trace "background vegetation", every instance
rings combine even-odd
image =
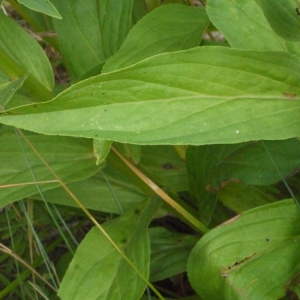
[[[1,214],[0,273],[0,299],[189,299],[263,299],[298,299],[300,266],[299,205],[300,101],[300,33],[298,4],[293,0],[277,1],[259,0],[162,1],[148,0],[67,0],[61,1],[11,0],[1,1],[0,30],[0,197]]]

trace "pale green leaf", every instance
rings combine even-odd
[[[287,52],[269,52],[236,50],[224,47],[199,47],[184,51],[157,55],[125,69],[97,76],[73,86],[51,101],[11,110],[0,115],[0,122],[41,133],[88,137],[140,144],[210,144],[235,143],[263,139],[285,139],[300,135],[299,111],[300,107],[300,58]]]
[[[53,4],[48,0],[16,0],[20,3],[32,10],[43,13],[52,17],[55,18],[61,19],[62,18],[61,16]]]
[[[296,42],[300,40],[300,17],[296,9],[298,9],[300,3],[296,0],[278,0],[274,1],[262,0],[258,0],[259,5],[262,9],[265,16],[273,30],[282,38],[288,41]]]
[[[54,79],[52,69],[49,61],[41,47],[35,40],[13,21],[2,13],[0,13],[0,22],[1,26],[0,35],[0,53],[4,53],[20,67],[25,72],[22,74],[18,74],[20,77],[27,73],[28,73],[37,81],[50,91],[51,91],[54,85]],[[13,69],[8,71],[7,61],[1,56],[0,63],[0,68],[3,69],[6,74],[12,78],[16,78],[9,75],[16,73]]]
[[[95,226],[87,235],[78,248],[62,282],[58,294],[62,300],[67,299],[79,299],[100,300],[104,299],[116,300],[120,299],[135,300],[140,298],[146,287],[146,283],[142,280],[133,268],[124,260],[120,254],[101,232]],[[155,212],[158,208],[160,204],[160,200],[156,198],[151,198],[134,209],[126,213],[120,217],[104,224],[103,227],[111,238],[124,252],[146,279],[149,275],[150,246],[147,232],[147,228]]]
[[[280,39],[272,29],[268,23],[263,13],[256,0],[209,0],[207,6],[207,13],[211,21],[224,35],[231,47],[243,49],[262,50],[285,50],[285,47]],[[272,6],[275,1],[269,1],[269,5]],[[271,8],[271,13],[274,13],[273,8]]]
[[[204,300],[238,300],[242,299],[255,300],[279,299],[285,295],[286,291],[294,278],[300,271],[299,233],[300,217],[299,210],[293,201],[289,200],[274,203],[245,212],[212,230],[200,239],[192,251],[188,263],[188,276],[193,287]]]
[[[208,18],[204,7],[192,7],[176,4],[162,6],[154,10],[143,18],[132,28],[118,52],[107,61],[103,68],[103,73],[109,72],[129,66],[151,56],[165,52],[169,52],[188,49],[199,45],[203,34],[210,22]]]
[[[0,129],[0,163],[1,167],[0,176],[0,207],[4,206],[10,202],[36,194],[38,191],[36,185],[34,184],[35,180],[30,171],[31,167],[37,181],[45,181],[54,180],[53,176],[22,138],[21,139],[24,150],[28,158],[30,166],[28,165],[20,144],[14,131],[3,125]],[[27,138],[63,181],[68,182],[80,180],[87,178],[99,171],[100,167],[95,165],[95,158],[93,154],[92,141],[85,139],[76,139],[64,137],[55,137],[32,134],[26,134]],[[61,185],[57,182],[45,182],[40,184],[41,191],[45,191]]]

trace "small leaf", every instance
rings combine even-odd
[[[97,159],[96,164],[98,165],[102,163],[109,153],[112,142],[110,141],[101,140],[97,139],[93,139],[94,153]]]
[[[61,16],[53,4],[48,0],[16,0],[20,3],[32,10],[43,13],[50,16],[54,18],[60,19],[62,18]]]
[[[278,299],[284,296],[291,281],[300,271],[299,235],[300,215],[299,210],[292,200],[278,202],[253,209],[235,217],[222,225],[212,230],[200,239],[192,251],[188,263],[188,276],[193,287],[203,299],[237,300],[244,299],[252,300],[263,299]]]
[[[67,299],[111,300],[124,299],[124,294],[128,300],[135,300],[140,298],[146,287],[146,283],[142,280],[133,268],[124,260],[120,254],[108,240],[95,226],[86,236],[78,248],[62,282],[58,294],[62,300]],[[151,198],[145,203],[126,213],[120,217],[104,224],[103,227],[110,237],[124,252],[146,279],[148,278],[149,272],[150,248],[147,230],[148,225],[152,219],[153,215],[160,205],[161,201],[156,198]]]

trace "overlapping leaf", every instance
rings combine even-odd
[[[97,12],[97,5],[96,1],[73,0],[59,1],[55,0],[53,2],[61,14],[63,18],[62,20],[53,20],[54,27],[59,40],[61,54],[68,70],[71,80],[76,81],[88,71],[93,70],[94,74],[99,74],[105,59],[103,52],[103,47],[101,35],[99,28],[99,24]]]
[[[284,296],[286,291],[300,272],[299,235],[300,215],[299,210],[292,200],[275,203],[257,208],[242,214],[218,227],[212,230],[201,239],[191,252],[188,264],[188,273],[191,284],[200,296],[204,299],[236,300],[245,299],[253,300],[262,299],[278,299]]]
[[[187,49],[198,46],[203,34],[210,22],[208,18],[204,7],[200,7],[196,8],[177,4],[161,6],[148,14],[133,27],[126,38],[119,51],[107,61],[103,68],[103,72],[108,72],[120,69],[131,65],[144,59],[160,53],[176,51]]]
[[[237,48],[251,50],[286,50],[281,39],[276,34],[268,23],[257,1],[253,0],[208,0],[207,11],[209,17],[212,22],[223,34],[232,47]],[[274,13],[273,7],[269,13]],[[272,6],[270,1],[268,5]]]
[[[145,282],[139,277],[134,269],[124,260],[120,254],[102,233],[95,226],[87,235],[79,247],[71,263],[63,280],[58,294],[62,300],[67,299],[83,299],[96,300],[109,299],[113,300],[122,299],[134,300],[140,298],[146,286]],[[153,215],[161,203],[159,199],[153,198],[144,203],[133,210],[114,220],[104,224],[104,228],[109,235],[129,258],[145,278],[148,278],[149,272],[150,248],[147,230],[149,223],[152,219]]]
[[[48,99],[52,96],[48,92],[52,90],[54,83],[54,79],[51,66],[44,52],[35,40],[14,22],[2,13],[0,13],[0,21],[1,25],[0,38],[0,67],[10,78],[15,79],[29,73],[28,79],[26,80],[25,85],[31,92],[34,95],[40,96],[40,100]]]
[[[105,57],[108,58],[114,54],[120,47],[124,41],[132,25],[132,10],[133,0],[96,0],[97,4],[97,11],[99,18],[99,28],[102,36],[103,44],[103,52]]]
[[[299,2],[294,0],[279,0],[271,2],[267,0],[257,0],[262,9],[264,14],[265,14],[266,18],[274,31],[282,38],[289,41],[296,42],[300,41],[300,20],[299,15],[297,10],[299,7]]]
[[[0,122],[42,133],[96,138],[143,144],[192,144],[235,143],[260,139],[285,139],[299,135],[300,89],[300,58],[285,52],[261,52],[237,50],[219,47],[198,47],[190,50],[159,55],[122,70],[98,76],[82,82],[65,91],[52,101],[42,104],[36,104],[11,110],[0,116]]]
[[[42,0],[44,1],[38,0],[18,0],[18,2],[31,9],[36,11],[41,12],[55,18],[61,19],[61,16],[57,10],[49,0]]]
[[[165,228],[161,227],[155,227],[149,229],[149,234],[151,246],[150,276],[150,281],[157,281],[165,279],[184,272],[186,271],[186,266],[188,257],[191,250],[194,246],[198,238],[195,236],[178,233],[170,231]]]

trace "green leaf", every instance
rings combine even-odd
[[[97,0],[98,13],[100,30],[102,36],[103,44],[103,52],[105,57],[108,58],[114,54],[120,47],[124,41],[132,25],[132,10],[133,0]]]
[[[150,273],[150,281],[157,281],[165,279],[184,272],[186,271],[187,260],[191,250],[194,246],[198,239],[196,236],[194,236],[172,232],[163,227],[149,228],[149,233],[151,248]]]
[[[128,300],[135,300],[140,298],[146,287],[146,283],[142,280],[133,268],[124,260],[120,254],[108,240],[95,226],[87,235],[78,248],[62,282],[58,294],[62,300],[67,299],[86,299],[93,300],[112,299],[110,300],[124,299],[124,294]],[[104,224],[103,227],[110,237],[115,242],[134,264],[144,277],[148,279],[149,271],[150,249],[147,228],[155,212],[161,203],[159,199],[155,198],[151,198],[145,203],[117,218]]]
[[[281,40],[272,29],[268,23],[261,9],[256,0],[239,0],[221,1],[209,0],[207,6],[207,14],[212,22],[224,35],[231,47],[243,49],[262,50],[276,50],[281,51],[286,50]],[[269,5],[273,6],[274,2],[269,1]],[[272,7],[270,13],[275,14]]]
[[[176,151],[173,146],[142,146],[141,149],[141,159],[138,168],[150,178],[166,189],[168,189],[175,193],[178,192],[187,190],[187,186],[186,167],[185,163],[180,157]]]
[[[86,208],[101,212],[117,214],[118,215],[125,211],[131,209],[147,197],[141,189],[131,182],[129,178],[123,175],[117,167],[110,164],[108,164],[105,168],[93,176],[87,179],[68,183],[68,187]],[[77,207],[77,205],[71,197],[67,194],[63,188],[61,187],[42,192],[47,202],[75,207]],[[33,199],[42,200],[41,195],[37,194],[32,196]]]
[[[28,88],[33,94],[39,96],[43,100],[53,98],[50,92],[54,85],[54,77],[50,63],[44,52],[37,42],[13,21],[2,13],[0,13],[0,21],[1,25],[0,36],[0,67],[11,79],[15,79],[29,73],[28,79],[25,81],[24,86]]]
[[[99,74],[105,59],[103,52],[102,36],[99,30],[99,24],[97,12],[97,4],[95,0],[91,1],[79,0],[67,0],[63,1],[55,0],[53,2],[61,14],[63,19],[61,20],[53,20],[54,27],[58,37],[60,46],[60,52],[65,63],[72,81],[76,81],[86,73],[92,69],[91,75]]]
[[[279,199],[273,196],[269,193],[264,192],[260,187],[255,186],[247,185],[241,182],[233,182],[228,183],[217,192],[217,198],[227,207],[231,210],[237,213],[241,213],[247,210],[274,202]]]
[[[208,18],[204,7],[192,7],[176,4],[171,4],[157,8],[143,18],[132,28],[118,52],[107,61],[103,68],[103,73],[109,72],[129,66],[151,56],[165,52],[169,52],[188,49],[199,45],[203,34],[210,22]]]
[[[192,199],[196,202],[200,213],[200,220],[204,222],[209,223],[212,214],[215,207],[216,201],[215,193],[231,181],[241,181],[246,184],[259,185],[269,185],[278,182],[296,169],[300,168],[300,161],[299,157],[300,147],[300,143],[298,139],[289,139],[281,141],[266,141],[265,144],[274,161],[271,160],[261,141],[229,145],[205,145],[197,147],[189,147],[187,151],[187,168],[188,172],[189,188]],[[273,162],[281,173],[279,174]]]
[[[127,158],[129,158],[134,164],[138,164],[141,158],[141,147],[140,145],[128,144],[118,143],[114,143],[114,147]]]
[[[208,190],[217,190],[227,182],[232,181],[242,181],[247,184],[258,185],[269,185],[277,182],[300,167],[300,160],[299,156],[300,148],[300,143],[297,138],[279,141],[265,141],[265,144],[281,174],[278,174],[277,170],[261,142],[252,142],[230,145],[212,145],[196,147],[189,147],[187,153],[188,169],[190,168],[196,171],[199,179],[201,176],[202,187],[209,185]]]
[[[300,135],[299,117],[300,101],[300,58],[287,52],[268,52],[236,50],[224,47],[200,47],[184,51],[159,55],[122,70],[97,76],[73,86],[49,102],[21,107],[1,114],[0,119],[2,123],[42,133],[87,137],[141,144],[210,144],[235,143],[263,139],[285,139]]]
[[[291,281],[300,271],[299,235],[300,215],[299,210],[292,200],[278,202],[254,209],[237,216],[220,226],[212,230],[199,241],[192,251],[188,263],[188,276],[193,287],[203,299],[237,300],[244,299],[252,300],[263,299],[277,299],[284,296]]]
[[[61,16],[53,4],[48,0],[19,0],[17,1],[30,9],[31,9],[35,11],[43,13],[52,17],[55,18],[61,19],[62,18]]]
[[[3,107],[4,108],[11,99],[11,98],[15,93],[23,84],[28,75],[24,75],[24,76],[11,82],[6,86],[2,89],[0,91],[0,109],[1,111]]]
[[[93,154],[92,144],[91,140],[60,137],[43,136],[34,134],[25,134],[31,143],[59,176],[65,182],[80,180],[87,178],[99,171],[100,167],[95,166],[95,158]],[[0,176],[0,207],[4,206],[10,202],[33,195],[37,193],[37,188],[35,184],[25,185],[34,182],[30,169],[27,163],[20,144],[13,130],[3,125],[0,129],[0,163],[1,167]],[[30,165],[37,181],[45,181],[54,180],[53,176],[29,147],[23,139],[22,144],[29,160]],[[57,182],[39,184],[42,191],[44,191],[61,185]],[[5,185],[13,185],[20,184],[19,186],[12,186],[4,188]]]
[[[259,5],[262,9],[265,16],[273,30],[282,38],[288,41],[296,42],[300,40],[300,19],[298,14],[296,10],[299,6],[298,1],[292,0],[279,0],[271,2],[267,0],[258,0]]]
[[[97,159],[96,164],[98,165],[104,161],[108,154],[110,150],[112,142],[110,141],[101,140],[97,139],[94,139],[93,142],[94,149],[94,153]]]

